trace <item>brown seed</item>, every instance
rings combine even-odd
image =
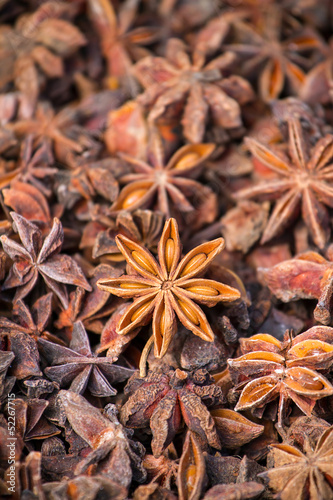
[[[186,169],[190,167],[197,162],[198,159],[200,159],[200,155],[197,153],[193,152],[187,154],[182,158],[177,163],[174,168],[174,169],[181,170]]]
[[[215,288],[207,286],[193,286],[186,288],[186,290],[197,295],[212,296],[210,297],[216,296],[219,294],[218,290],[215,289]]]
[[[134,283],[121,283],[120,286],[120,288],[130,290],[134,290],[146,288],[150,288],[149,285]]]
[[[187,487],[189,495],[191,494],[195,486],[195,482],[197,473],[197,469],[195,465],[194,464],[190,464],[192,465],[189,465],[187,471],[186,470],[186,475]]]
[[[122,204],[122,209],[127,209],[131,207],[139,201],[147,192],[147,190],[143,188],[134,191],[127,196],[124,200]]]
[[[189,306],[184,302],[180,300],[178,300],[179,305],[184,313],[190,321],[196,325],[199,325],[199,319],[195,311]]]
[[[153,274],[156,275],[156,272],[151,264],[144,254],[143,254],[138,251],[134,250],[132,253],[132,256],[137,263],[147,271],[148,271]]]
[[[131,318],[131,322],[132,322],[136,321],[141,314],[149,307],[150,303],[150,301],[141,305],[133,314]]]
[[[195,255],[186,265],[182,271],[181,276],[184,276],[190,273],[202,265],[203,261],[204,263],[208,256],[204,253],[200,253],[196,255]]]
[[[173,239],[169,238],[168,239],[166,242],[165,250],[165,254],[166,266],[169,273],[172,265],[172,264],[175,251],[175,243]]]

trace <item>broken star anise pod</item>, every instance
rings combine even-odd
[[[198,197],[206,188],[192,177],[198,177],[203,168],[203,164],[216,148],[213,144],[206,144],[186,145],[181,148],[166,162],[161,138],[156,130],[152,128],[148,153],[149,163],[125,154],[121,154],[122,158],[133,167],[135,172],[120,177],[119,182],[124,186],[115,202],[110,208],[111,213],[123,210],[135,210],[139,208],[151,208],[156,203],[158,210],[168,217],[170,216],[171,208],[182,214],[195,210],[188,198]]]
[[[242,356],[228,361],[229,369],[235,387],[232,391],[241,393],[235,410],[260,409],[256,413],[262,415],[266,405],[279,397],[278,414],[278,420],[281,425],[286,415],[286,403],[291,399],[306,415],[310,416],[317,400],[333,394],[333,387],[329,381],[316,370],[328,370],[333,362],[333,328],[319,326],[312,328],[293,338],[291,332],[287,330],[284,337],[283,342],[268,334],[258,334],[248,338],[240,338]]]
[[[203,274],[214,257],[221,252],[224,246],[224,240],[220,238],[200,245],[189,252],[185,257],[181,260],[181,244],[176,219],[169,219],[166,223],[158,247],[159,264],[153,257],[149,251],[135,242],[124,236],[120,235],[115,239],[119,249],[123,254],[135,273],[117,278],[99,280],[97,284],[102,290],[106,290],[115,295],[126,298],[135,297],[134,303],[130,306],[122,317],[117,327],[117,332],[122,335],[126,334],[141,326],[147,324],[153,316],[153,340],[155,347],[155,356],[160,357],[164,356],[177,329],[176,315],[183,325],[204,340],[213,341],[214,335],[203,310],[194,302],[198,302],[211,307],[220,302],[230,302],[240,298],[240,292],[234,288],[216,281],[193,277]]]
[[[100,473],[104,476],[109,477],[117,483],[127,488],[131,485],[132,478],[139,482],[144,482],[147,474],[142,464],[142,457],[145,451],[143,446],[139,443],[132,441],[128,436],[125,429],[121,426],[116,416],[112,410],[112,405],[107,405],[104,410],[104,414],[97,408],[86,401],[84,397],[71,391],[62,390],[59,394],[61,402],[67,418],[73,429],[92,449],[90,453],[75,467],[74,475],[81,475],[90,465],[95,464],[95,472]]]
[[[274,295],[284,302],[288,302],[300,299],[317,299],[318,303],[314,311],[314,319],[322,324],[329,325],[332,320],[333,269],[333,247],[331,244],[326,251],[328,259],[316,252],[310,251],[297,255],[293,258],[282,262],[270,268],[259,268],[258,271],[264,282],[270,289]]]
[[[270,445],[271,450],[268,456],[268,466],[273,467],[258,475],[267,481],[269,486],[273,491],[278,493],[278,498],[282,500],[288,500],[292,498],[296,500],[302,500],[306,499],[317,500],[322,499],[329,500],[333,500],[333,427],[329,427],[319,438],[315,447],[312,447],[309,442],[305,441],[303,452],[298,448],[287,443]]]
[[[86,290],[90,291],[91,287],[87,281],[81,269],[72,257],[64,254],[59,254],[63,242],[64,236],[62,225],[58,219],[54,218],[53,225],[50,232],[43,240],[41,231],[37,226],[15,212],[10,212],[22,244],[20,244],[4,235],[0,238],[4,251],[14,262],[6,279],[2,286],[3,290],[16,288],[14,302],[25,297],[35,287],[39,274],[44,279],[45,283],[59,299],[64,307],[68,307],[68,296],[65,284],[80,286]]]
[[[189,372],[178,369],[165,368],[166,369],[150,371],[146,378],[139,378],[137,374],[129,381],[125,391],[130,397],[121,410],[120,415],[121,422],[127,427],[139,429],[150,427],[153,435],[152,450],[155,457],[159,457],[162,453],[173,440],[177,432],[182,429],[183,421],[189,429],[200,437],[200,442],[215,448],[220,448],[220,443],[213,419],[207,407],[218,407],[225,402],[221,388],[214,384],[214,380],[205,369]]]
[[[238,191],[235,196],[239,199],[255,198],[278,199],[262,236],[261,243],[265,243],[274,237],[281,234],[283,230],[287,228],[298,215],[301,207],[303,219],[308,228],[313,240],[318,247],[323,248],[328,241],[330,234],[329,212],[325,206],[333,207],[333,186],[332,182],[333,164],[333,135],[328,134],[317,142],[310,155],[304,136],[301,123],[298,119],[291,118],[288,122],[289,132],[289,157],[280,151],[274,151],[253,139],[247,138],[246,143],[255,159],[279,175],[268,181]]]
[[[62,346],[41,338],[38,342],[41,352],[50,364],[44,371],[47,377],[65,387],[70,384],[70,390],[77,393],[83,393],[87,389],[94,395],[100,397],[114,396],[117,392],[110,384],[114,382],[121,382],[130,377],[133,372],[131,369],[114,364],[112,357],[98,357],[92,353],[88,336],[82,322],[76,322],[73,327],[72,338],[69,347]]]

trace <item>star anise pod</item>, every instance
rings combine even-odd
[[[186,499],[196,500],[200,498],[207,482],[205,460],[200,444],[200,440],[197,438],[196,434],[188,430],[186,436],[179,464],[177,482],[179,498]]]
[[[199,370],[192,372],[186,372],[179,369],[166,369],[150,371],[146,378],[139,378],[137,374],[129,381],[125,391],[130,397],[121,410],[120,415],[121,422],[127,427],[140,429],[150,427],[153,435],[152,450],[155,457],[159,457],[166,448],[173,440],[176,434],[181,428],[184,420],[186,426],[200,437],[200,441],[205,445],[209,445],[215,448],[220,448],[220,443],[213,419],[206,407],[219,407],[225,400],[221,389],[215,385],[213,379],[206,370]]]
[[[73,327],[71,342],[68,347],[53,343],[41,338],[37,341],[42,354],[47,360],[49,364],[44,371],[46,376],[52,380],[58,382],[62,388],[70,385],[71,391],[81,394],[87,389],[94,395],[100,397],[114,396],[117,392],[111,385],[111,383],[124,381],[134,372],[130,369],[119,365],[114,364],[114,360],[110,357],[99,357],[92,353],[88,336],[86,330],[81,322],[76,322]]]
[[[253,139],[246,139],[246,143],[254,157],[264,165],[280,175],[263,183],[238,191],[235,196],[239,199],[248,198],[264,198],[274,200],[279,196],[262,237],[261,243],[265,243],[279,234],[293,222],[301,207],[303,220],[307,225],[312,238],[316,245],[323,249],[328,240],[330,233],[328,212],[326,206],[333,207],[333,187],[331,179],[333,168],[333,135],[327,135],[319,140],[309,155],[307,144],[304,139],[301,123],[296,119],[290,119],[288,123],[289,131],[289,157],[283,154],[281,150],[275,151]]]
[[[31,116],[41,88],[46,79],[64,77],[64,67],[62,59],[69,56],[86,43],[86,39],[78,28],[61,17],[67,17],[73,9],[64,2],[47,1],[42,4],[32,13],[23,15],[18,18],[14,28],[2,24],[0,32],[0,48],[2,56],[2,66],[0,74],[0,87],[12,82],[24,94],[24,108],[20,113],[26,117]]]
[[[131,74],[131,70],[133,62],[149,54],[149,50],[144,47],[151,44],[159,38],[159,31],[155,28],[142,26],[135,28],[131,28],[138,15],[138,8],[139,0],[126,0],[119,5],[118,12],[116,12],[111,0],[88,0],[89,12],[92,21],[95,25],[98,34],[101,38],[102,52],[107,62],[108,74],[108,87],[117,89],[120,83],[125,83],[131,92],[137,90],[137,84]]]
[[[159,457],[155,457],[149,454],[146,454],[143,459],[143,465],[147,472],[147,479],[152,483],[157,483],[164,488],[171,489],[171,486],[176,480],[178,472],[179,462],[177,452],[172,442],[163,452]]]
[[[333,427],[329,427],[319,438],[315,447],[311,447],[309,443],[305,442],[303,453],[299,448],[292,446],[288,443],[276,444],[270,446],[271,450],[268,456],[268,464],[271,468],[266,472],[260,474],[261,477],[267,480],[269,486],[273,491],[278,493],[278,497],[282,500],[288,500],[293,497],[296,500],[301,500],[308,498],[312,500],[327,499],[333,499]]]
[[[323,45],[324,60],[320,62],[311,69],[306,76],[306,77],[300,92],[301,97],[307,102],[315,104],[319,102],[325,104],[332,102],[333,98],[332,90],[333,72],[333,38],[331,38],[328,45]]]
[[[94,242],[92,252],[93,258],[103,257],[112,262],[120,262],[125,260],[123,255],[119,250],[116,243],[116,235],[122,234],[141,244],[151,251],[156,252],[157,246],[162,230],[164,219],[163,213],[147,210],[138,210],[131,212],[125,210],[118,213],[116,220],[110,219],[110,227],[105,230],[100,230],[94,237]],[[89,230],[87,230],[87,234],[83,233],[81,245],[84,248],[88,242]],[[102,225],[97,220],[96,224]]]
[[[74,430],[92,449],[90,453],[79,463],[75,470],[75,475],[80,475],[92,464],[97,464],[96,468],[96,472],[110,478],[117,483],[127,488],[131,485],[132,478],[139,482],[144,482],[146,478],[146,473],[143,467],[141,458],[145,451],[142,445],[129,439],[125,431],[119,422],[116,416],[105,409],[103,414],[96,408],[90,404],[81,396],[71,391],[66,391],[62,390],[60,393],[60,399],[68,420]],[[85,418],[81,419],[84,413]]]
[[[333,267],[333,247],[329,246],[327,250],[327,259],[318,253],[311,251],[300,254],[289,260],[286,260],[270,268],[259,268],[258,272],[264,282],[270,289],[274,295],[284,302],[288,302],[300,299],[317,299],[318,303],[314,311],[314,316],[315,320],[328,326],[332,321]]]
[[[10,212],[22,244],[20,244],[4,235],[0,239],[3,246],[4,250],[14,262],[6,279],[2,286],[3,290],[17,288],[14,299],[14,301],[24,298],[35,286],[39,275],[41,275],[46,285],[59,299],[64,307],[67,307],[68,303],[66,284],[78,286],[90,291],[91,288],[82,271],[74,259],[67,255],[63,254],[59,254],[63,241],[64,236],[61,222],[56,218],[54,218],[52,229],[43,241],[42,234],[37,226],[15,212]]]
[[[310,63],[309,58],[305,55],[321,46],[320,40],[313,29],[296,26],[296,32],[290,37],[284,36],[284,21],[285,13],[279,4],[273,2],[263,8],[259,7],[259,18],[252,27],[249,22],[239,21],[235,26],[237,43],[224,46],[242,57],[244,61],[241,66],[243,75],[258,77],[258,88],[260,96],[264,101],[270,101],[277,98],[288,84],[288,91],[297,94],[305,80],[305,70],[309,69]]]
[[[160,135],[152,128],[148,153],[149,163],[121,153],[122,158],[133,167],[135,173],[130,173],[120,177],[119,182],[125,185],[121,191],[118,198],[110,209],[111,213],[121,210],[135,210],[139,208],[150,208],[156,203],[158,210],[169,218],[171,209],[176,210],[177,215],[194,211],[194,207],[187,198],[199,197],[200,193],[206,193],[204,186],[192,178],[198,177],[202,170],[204,163],[216,148],[213,144],[206,144],[186,145],[181,148],[166,162],[165,154]]]
[[[234,410],[259,409],[260,416],[269,402],[279,398],[278,413],[278,420],[281,425],[286,415],[286,403],[291,399],[307,416],[311,415],[317,400],[333,394],[333,387],[329,381],[316,370],[328,370],[333,362],[333,329],[328,327],[314,327],[292,339],[291,331],[286,331],[283,342],[268,334],[257,334],[247,339],[245,338],[240,339],[241,350],[243,354],[239,357],[228,361],[230,374],[235,385],[233,392],[242,392]]]
[[[234,288],[216,281],[193,277],[203,274],[214,257],[222,251],[225,241],[221,238],[202,244],[191,251],[181,260],[181,246],[177,224],[175,219],[169,219],[166,223],[158,247],[159,264],[153,257],[148,250],[126,237],[121,235],[116,238],[117,245],[136,274],[108,280],[98,280],[98,286],[102,289],[121,297],[134,297],[135,301],[127,310],[117,326],[117,332],[122,335],[126,334],[143,325],[148,323],[153,315],[153,335],[152,340],[155,345],[155,357],[162,357],[166,352],[177,328],[176,315],[184,326],[203,339],[209,341],[214,340],[214,335],[205,315],[202,310],[195,302],[201,303],[211,307],[220,302],[231,302],[240,298],[240,292]]]
[[[208,116],[221,135],[221,130],[237,134],[242,127],[241,106],[252,100],[254,96],[249,83],[241,77],[235,75],[224,78],[223,73],[233,60],[232,54],[228,52],[219,56],[207,63],[206,58],[214,53],[219,47],[226,31],[226,24],[223,18],[214,20],[198,35],[194,49],[190,58],[186,45],[180,39],[171,39],[167,41],[166,58],[149,56],[139,61],[134,67],[134,73],[145,89],[144,93],[137,98],[140,103],[150,109],[149,120],[154,121],[163,116],[172,108],[176,111],[181,107],[183,132],[185,138],[190,142],[199,144],[204,141]],[[225,143],[228,139],[228,133],[221,137]]]
[[[33,116],[28,118],[10,122],[6,126],[7,129],[14,132],[17,137],[21,139],[31,134],[34,139],[34,146],[42,145],[46,143],[47,148],[51,146],[57,156],[61,158],[65,156],[63,150],[71,152],[82,153],[83,147],[78,141],[68,137],[68,131],[76,122],[77,114],[74,109],[67,107],[56,113],[49,102],[39,101]]]

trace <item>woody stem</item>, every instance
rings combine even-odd
[[[154,342],[154,335],[152,335],[148,340],[143,350],[141,355],[139,364],[140,376],[142,378],[146,377],[147,370],[146,369],[147,359]]]

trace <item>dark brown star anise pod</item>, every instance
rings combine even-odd
[[[242,127],[241,106],[252,100],[254,95],[250,85],[247,81],[238,76],[223,77],[223,73],[233,60],[232,54],[228,51],[207,63],[206,59],[217,51],[226,32],[226,24],[223,16],[211,22],[197,37],[194,49],[190,57],[186,46],[183,41],[174,38],[168,39],[165,58],[149,56],[139,61],[134,67],[134,73],[145,89],[144,93],[137,98],[139,102],[150,110],[149,121],[156,121],[173,107],[177,115],[180,106],[182,113],[183,136],[191,143],[203,143],[209,116],[219,133],[224,129],[228,132],[237,134]],[[226,142],[229,136],[225,132],[221,139]]]
[[[60,384],[61,388],[70,385],[70,390],[77,393],[83,393],[87,389],[94,395],[100,397],[114,396],[117,392],[111,385],[111,383],[118,382],[122,382],[132,375],[133,370],[119,365],[114,365],[114,360],[110,357],[98,357],[92,353],[88,336],[82,322],[75,322],[73,327],[72,338],[69,347],[59,345],[40,338],[38,344],[41,350],[42,354],[47,360],[50,365],[44,371],[46,376]]]
[[[122,153],[122,158],[133,167],[135,173],[126,174],[119,179],[120,184],[125,185],[121,191],[118,198],[110,208],[111,213],[121,210],[135,210],[139,208],[151,208],[156,203],[157,209],[169,218],[171,210],[175,210],[178,216],[194,211],[194,207],[189,200],[207,192],[206,188],[192,177],[198,177],[202,170],[204,162],[211,155],[215,148],[214,144],[206,144],[186,145],[182,147],[166,162],[165,153],[160,136],[156,130],[152,128],[151,133],[148,153],[149,163]]]
[[[175,219],[169,219],[166,223],[158,247],[159,264],[153,257],[150,252],[140,245],[122,235],[117,236],[116,241],[119,249],[136,274],[107,280],[98,280],[98,286],[102,289],[121,297],[134,297],[135,301],[127,310],[121,319],[117,327],[117,332],[122,335],[126,334],[143,325],[148,323],[153,315],[153,336],[150,342],[154,342],[156,357],[162,357],[166,352],[177,328],[176,315],[184,326],[203,339],[209,341],[214,340],[214,334],[203,311],[195,302],[201,303],[211,307],[220,302],[231,302],[240,298],[240,292],[234,288],[216,281],[193,277],[203,274],[214,257],[222,251],[225,241],[221,238],[205,243],[191,250],[182,260],[181,258],[181,243],[179,237],[178,227]]]
[[[63,242],[64,236],[61,222],[56,218],[54,218],[52,229],[43,241],[42,234],[37,226],[15,212],[10,212],[22,244],[20,244],[4,235],[0,239],[5,251],[14,262],[6,279],[2,286],[2,290],[16,288],[14,301],[24,298],[35,287],[39,274],[44,279],[45,283],[59,299],[64,307],[68,307],[68,297],[66,284],[78,286],[90,291],[91,287],[87,281],[81,269],[72,257],[64,254],[59,254]]]
[[[246,143],[254,157],[264,165],[280,175],[268,181],[238,191],[235,196],[239,199],[254,198],[278,199],[262,236],[261,243],[265,243],[285,230],[298,215],[301,207],[303,219],[308,228],[312,238],[316,245],[323,248],[328,241],[330,234],[330,227],[328,209],[324,206],[333,207],[333,187],[332,183],[333,161],[333,135],[326,135],[317,142],[310,155],[304,136],[301,123],[298,119],[291,118],[288,122],[289,132],[289,157],[280,151],[274,151],[253,139],[247,138]]]
[[[333,387],[329,381],[316,370],[328,370],[333,362],[333,328],[319,326],[311,328],[305,332],[293,338],[291,332],[286,331],[283,342],[268,334],[258,334],[248,338],[240,338],[242,356],[228,361],[230,374],[235,385],[234,392],[242,391],[235,410],[259,409],[261,415],[266,405],[279,397],[278,414],[278,421],[281,425],[286,415],[286,403],[291,399],[307,416],[311,415],[317,400],[333,394]]]
[[[220,448],[220,441],[215,428],[214,421],[207,407],[217,407],[224,403],[224,397],[221,389],[214,384],[214,380],[205,369],[192,372],[186,372],[179,369],[168,369],[160,370],[150,371],[146,378],[140,378],[136,373],[129,381],[125,391],[130,397],[121,410],[120,416],[122,424],[133,429],[150,428],[153,435],[152,450],[155,457],[159,457],[166,448],[173,440],[177,432],[182,428],[183,422],[189,429],[200,437],[200,441],[215,448]]]
[[[157,483],[161,486],[170,490],[172,485],[176,482],[178,472],[179,462],[177,452],[172,442],[163,452],[159,457],[155,457],[149,454],[146,454],[143,459],[143,465],[147,472],[147,479],[152,483]]]
[[[319,438],[316,445],[312,447],[309,442],[305,441],[303,452],[298,448],[287,443],[270,445],[271,450],[268,456],[268,466],[271,467],[268,471],[260,474],[261,477],[267,480],[269,486],[274,492],[278,493],[278,498],[282,500],[289,500],[292,498],[296,500],[302,500],[306,499],[317,500],[333,500],[333,427],[329,427]]]
[[[48,407],[49,403],[47,400],[34,398],[28,399],[17,398],[11,400],[10,407],[9,405],[6,412],[10,412],[11,408],[15,408],[15,431],[17,436],[21,436],[24,441],[29,441],[33,439],[44,439],[61,433],[61,430],[47,420],[44,415],[44,411]]]
[[[73,429],[93,450],[78,464],[75,470],[75,475],[81,475],[91,464],[96,464],[95,472],[99,473],[110,478],[117,483],[127,488],[131,485],[132,478],[139,482],[144,482],[146,478],[146,473],[143,467],[141,458],[145,451],[142,445],[129,439],[124,429],[120,424],[115,415],[109,412],[102,414],[100,410],[91,405],[81,396],[71,391],[66,391],[62,390],[59,394],[67,418]]]
[[[332,309],[333,305],[332,301],[333,287],[333,247],[331,244],[326,251],[327,259],[318,253],[311,251],[300,254],[289,260],[286,260],[270,268],[259,268],[258,271],[265,284],[268,286],[274,295],[284,302],[288,302],[300,299],[317,299],[318,303],[314,311],[314,316],[315,320],[328,326],[332,320]]]

